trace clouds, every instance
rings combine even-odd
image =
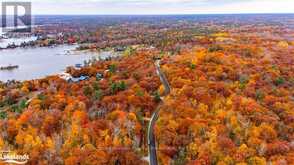
[[[73,0],[31,0],[33,5],[33,13],[36,14],[193,14],[216,13],[294,13],[294,0]],[[15,1],[21,1],[19,0],[12,0]]]

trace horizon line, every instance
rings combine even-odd
[[[294,11],[293,13],[286,12],[284,13],[280,12],[282,13],[179,13],[163,14],[165,13],[157,14],[81,14],[83,13],[79,14],[32,14],[32,16],[167,16],[184,15],[265,15],[269,14],[274,15],[282,15],[289,14],[294,15]],[[1,14],[0,17],[2,16]]]

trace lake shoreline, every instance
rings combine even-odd
[[[119,56],[119,53],[112,51],[95,51],[87,50],[79,51],[75,49],[79,46],[77,45],[60,45],[48,48],[49,47],[40,47],[24,49],[23,48],[13,49],[4,50],[0,51],[0,66],[18,65],[21,69],[9,70],[0,70],[0,81],[5,82],[11,80],[20,81],[24,81],[43,78],[47,76],[56,75],[65,71],[67,67],[73,67],[77,64],[81,65],[89,63],[89,61],[94,60],[104,60],[110,57],[115,57]]]

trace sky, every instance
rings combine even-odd
[[[41,14],[54,14],[67,15],[72,14],[79,15],[83,14],[86,15],[91,14],[112,15],[141,14],[145,15],[164,14],[217,14],[246,13],[294,13],[294,0],[31,0],[32,4],[32,10],[34,15]],[[13,1],[21,1],[23,0],[11,0]],[[10,0],[4,0],[7,1],[12,1]]]

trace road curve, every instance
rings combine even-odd
[[[159,113],[162,103],[159,104],[152,116],[148,126],[148,147],[150,163],[150,165],[158,165],[158,162],[156,148],[156,142],[154,132],[154,127],[156,122],[158,118]],[[164,96],[168,95],[170,93],[171,89],[168,81],[164,73],[161,71],[160,66],[160,60],[157,60],[155,63],[156,70],[161,82],[164,86]]]
[[[165,96],[169,94],[171,90],[171,88],[167,79],[165,75],[161,70],[160,65],[160,60],[157,60],[155,63],[156,70],[158,75],[159,76],[161,81],[164,86],[164,91],[165,89],[164,93],[164,97]]]

